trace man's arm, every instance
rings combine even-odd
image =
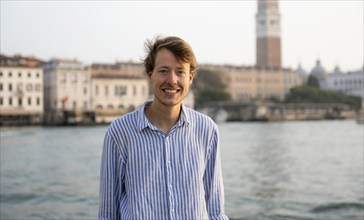
[[[120,151],[108,131],[105,136],[102,155],[100,173],[100,180],[99,203],[99,213],[98,218],[104,220],[109,220],[120,219],[119,206],[122,193],[125,193],[124,182],[125,170],[123,169]]]
[[[204,177],[204,183],[206,195],[205,197],[209,219],[229,219],[225,214],[224,207],[224,190],[222,177],[221,166],[220,154],[219,149],[219,142],[218,131],[216,130],[213,136],[209,147],[210,147],[208,154],[207,161],[208,159]]]

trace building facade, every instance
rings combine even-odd
[[[257,99],[260,100],[268,99],[283,100],[291,88],[303,84],[304,81],[296,72],[289,69],[282,69],[272,70],[258,69],[253,67],[235,66],[207,65],[201,65],[202,68],[217,72],[226,86],[226,91],[230,94],[233,101],[248,101]]]
[[[341,72],[339,68],[340,67],[336,67],[334,71],[327,76],[329,76],[327,80],[327,88],[333,90],[334,90],[347,95],[351,95],[360,96],[363,100],[364,98],[364,66],[363,68],[359,70],[346,73]]]
[[[0,79],[0,124],[38,124],[43,122],[43,93],[43,70],[37,67],[42,61],[31,58],[32,62],[27,62],[28,58],[20,57],[21,56],[7,57],[1,54]]]
[[[144,67],[143,65],[139,63],[127,62],[118,62],[114,64],[96,63],[95,63],[90,66],[91,74],[92,76],[109,75],[122,76],[126,77],[143,78],[145,74],[144,71]]]
[[[141,78],[120,76],[112,76],[101,75],[92,77],[92,107],[95,112],[95,122],[100,123],[110,122],[126,113],[134,110],[143,104],[148,98],[148,82],[145,78]]]
[[[83,64],[76,60],[69,60],[53,59],[43,65],[44,75],[45,108],[46,116],[45,118],[47,123],[74,123],[83,122],[91,119],[92,110],[91,105],[91,77],[90,72]]]
[[[256,66],[261,69],[281,69],[281,31],[280,24],[281,26],[280,15],[278,5],[278,0],[258,0],[258,11],[256,15]]]
[[[129,62],[118,62],[114,64],[104,64],[96,63],[91,65],[90,70],[92,78],[92,107],[95,112],[95,121],[98,123],[110,122],[116,118],[126,113],[133,111],[145,102],[149,96],[149,84],[142,64]]]

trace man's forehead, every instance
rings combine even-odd
[[[182,61],[182,60],[177,58],[173,53],[173,52],[165,48],[161,48],[157,53],[155,62],[155,66],[158,67],[170,67],[173,65],[174,67],[177,63],[177,67],[182,68],[189,68],[190,64],[190,63]]]

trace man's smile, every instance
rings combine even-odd
[[[165,88],[166,89],[162,89],[162,91],[168,94],[172,94],[170,95],[175,94],[181,91],[181,89],[179,88],[175,89]]]

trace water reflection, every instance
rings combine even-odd
[[[281,202],[280,202],[288,192],[286,185],[290,182],[290,178],[292,170],[291,169],[293,162],[289,148],[279,134],[287,132],[281,124],[270,124],[259,128],[259,131],[251,131],[256,134],[262,134],[254,138],[256,143],[249,147],[248,157],[251,158],[252,168],[248,176],[252,187],[251,194],[257,198],[260,205],[258,213],[264,213],[268,214],[280,208]]]

